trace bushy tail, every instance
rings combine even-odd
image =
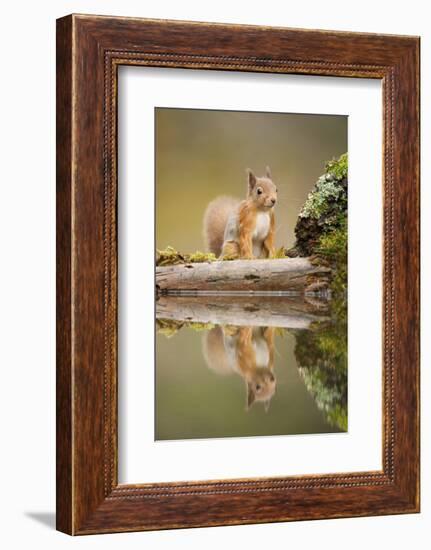
[[[232,197],[225,196],[221,196],[210,202],[205,212],[203,226],[203,230],[205,243],[208,250],[218,256],[221,254],[223,244],[225,227],[230,213],[236,208],[240,201]]]
[[[232,369],[228,361],[224,343],[223,332],[220,326],[216,326],[210,330],[205,332],[202,339],[203,353],[208,368],[219,374],[227,375],[232,373]]]

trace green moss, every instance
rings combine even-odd
[[[192,329],[198,332],[209,330],[213,329],[215,326],[213,323],[209,322],[205,323],[199,322],[192,322],[190,321],[185,324],[187,327]]]
[[[339,181],[340,181],[348,176],[348,154],[346,153],[339,157],[339,159],[334,159],[326,163],[326,174],[332,175]]]
[[[166,337],[170,338],[176,334],[181,328],[189,328],[198,332],[210,330],[216,326],[211,322],[206,323],[190,321],[179,321],[171,319],[156,319],[156,327],[157,333],[162,334]]]
[[[313,397],[319,409],[323,411],[328,422],[342,430],[347,430],[347,317],[344,303],[344,312],[333,309],[330,323],[318,326],[314,330],[302,331],[295,331],[296,342],[295,349],[295,355],[298,365],[299,371],[307,389]]]
[[[156,329],[157,333],[162,334],[169,339],[173,336],[183,327],[184,323],[180,321],[169,320],[163,319],[156,319]]]
[[[325,168],[325,173],[319,177],[312,192],[308,196],[306,201],[299,215],[300,218],[311,218],[315,220],[319,220],[324,226],[335,225],[339,214],[347,211],[347,185],[348,163],[348,158],[347,153],[338,158],[327,162]]]
[[[343,188],[339,185],[337,180],[332,176],[325,174],[320,177],[316,183],[315,189],[309,194],[305,204],[299,215],[302,218],[312,218],[317,220],[330,213],[332,215],[325,220],[326,225],[332,223],[332,219],[336,219],[335,214],[344,210],[347,202],[346,194]]]
[[[316,254],[324,258],[333,268],[334,275],[331,283],[331,287],[334,293],[339,294],[344,294],[347,290],[347,271],[348,249],[348,235],[347,218],[345,214],[339,219],[337,228],[322,234],[315,250]]]
[[[296,242],[294,247],[287,252],[287,256],[315,256],[317,260],[331,267],[333,272],[333,279],[331,285],[332,291],[336,293],[345,293],[347,286],[347,216],[348,194],[348,157],[347,153],[326,163],[325,172],[318,179],[299,214],[295,229]]]
[[[157,250],[156,257],[156,266],[173,265],[178,264],[185,263],[185,259],[183,255],[182,255],[172,247],[168,246],[165,250]]]
[[[223,261],[231,261],[240,259],[238,254],[228,254],[230,255],[225,255],[220,259]]]
[[[212,253],[204,253],[200,251],[196,251],[195,253],[185,254],[180,253],[176,249],[169,245],[166,249],[162,250],[157,250],[156,261],[156,266],[162,266],[182,264],[189,263],[195,263],[212,262],[217,260],[216,256]]]
[[[347,431],[348,427],[347,407],[339,404],[335,404],[327,413],[327,418],[329,422],[333,425],[337,425],[342,431]]]
[[[274,259],[285,259],[286,257],[286,248],[283,246],[280,247],[280,248],[276,250],[274,255],[273,258]]]
[[[195,253],[185,255],[187,262],[196,263],[212,262],[217,260],[215,254],[211,253],[204,253],[200,251],[196,251]]]
[[[156,266],[161,266],[176,265],[190,263],[200,263],[217,261],[219,259],[212,253],[204,253],[200,251],[197,251],[193,253],[181,253],[171,246],[169,246],[163,250],[157,250],[156,261]],[[277,250],[274,256],[274,259],[286,259],[286,249],[282,247]],[[230,254],[222,257],[220,260],[225,261],[231,261],[240,259],[237,254]]]

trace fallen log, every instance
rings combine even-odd
[[[327,288],[331,272],[331,268],[320,265],[313,265],[309,258],[287,258],[285,259],[220,261],[201,263],[187,263],[178,265],[162,266],[156,267],[156,290],[162,294],[173,294],[183,291],[190,293],[215,292],[275,292],[318,293]]]
[[[266,297],[250,296],[237,296],[234,301],[230,296],[219,295],[210,297],[196,296],[160,296],[156,302],[156,319],[168,320],[187,323],[192,322],[205,324],[247,326],[274,327],[297,329],[308,329],[312,323],[328,321],[328,303],[323,301],[310,303],[302,298],[271,296]]]

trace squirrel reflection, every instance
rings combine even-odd
[[[217,326],[206,333],[203,340],[203,352],[208,367],[219,374],[230,374],[234,372],[240,375],[245,380],[247,395],[247,409],[251,408],[254,402],[263,402],[265,411],[268,411],[270,402],[275,392],[276,384],[274,373],[274,327],[241,327],[228,325],[223,327]]]

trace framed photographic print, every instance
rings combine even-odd
[[[57,20],[57,528],[68,535],[419,512],[419,39],[415,37],[77,15]]]

